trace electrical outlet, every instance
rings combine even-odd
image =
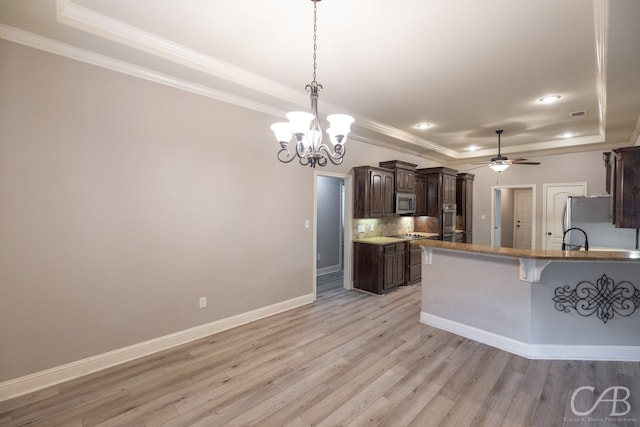
[[[200,297],[199,300],[199,309],[206,308],[207,304],[207,298],[205,297]]]
[[[374,231],[374,224],[370,224],[370,231]]]

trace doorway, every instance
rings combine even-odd
[[[314,222],[314,238],[313,289],[314,295],[335,288],[351,289],[351,251],[352,241],[351,218],[351,177],[347,175],[319,172],[315,173]]]
[[[507,186],[492,186],[492,199],[491,208],[492,222],[491,245],[495,247],[504,247],[526,249],[535,249],[536,243],[535,239],[536,233],[536,185],[509,185]]]

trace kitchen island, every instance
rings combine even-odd
[[[533,359],[640,360],[640,251],[578,251],[510,249],[471,244],[424,240],[410,242],[422,248],[422,301],[421,322]]]

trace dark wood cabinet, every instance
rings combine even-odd
[[[404,284],[409,285],[414,284],[420,282],[421,278],[422,267],[421,262],[421,255],[422,251],[419,246],[411,245],[410,242],[405,242],[405,261]]]
[[[382,294],[400,285],[404,284],[405,276],[405,242],[401,243],[381,245],[359,242],[354,242],[354,287],[359,289],[378,294]]]
[[[395,184],[394,173],[392,170],[367,166],[354,167],[354,218],[376,218],[390,216],[394,216],[394,194]]]
[[[612,180],[610,184],[611,188],[613,214],[612,218],[616,227],[625,228],[640,228],[640,147],[634,146],[613,150],[614,162],[612,171]]]
[[[440,217],[443,206],[447,204],[456,204],[456,189],[457,171],[446,167],[436,167],[432,168],[427,168],[419,169],[415,172],[426,180],[426,216]]]
[[[442,204],[456,204],[456,179],[457,171],[453,171],[452,175],[443,171],[442,178]]]
[[[403,193],[415,193],[415,170],[418,165],[410,163],[396,160],[379,162],[379,166],[385,168],[394,170],[395,176],[395,191]]]
[[[425,176],[416,173],[414,178],[415,184],[416,208],[414,216],[427,216],[428,213],[427,208],[427,180]]]
[[[473,213],[473,187],[474,175],[469,173],[459,173],[457,176],[456,186],[457,226],[456,228],[463,231],[463,234],[461,240],[464,243],[472,243],[472,239],[473,223],[472,219]]]

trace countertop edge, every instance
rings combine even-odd
[[[640,262],[640,251],[573,251],[551,250],[535,250],[495,247],[483,245],[421,239],[409,242],[413,245],[427,247],[485,254],[490,255],[543,260],[593,261],[623,261]]]

